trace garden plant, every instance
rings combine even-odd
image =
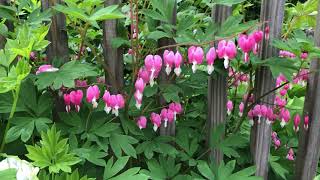
[[[151,180],[190,180],[199,179],[222,180],[316,180],[320,178],[320,103],[320,0],[116,0],[0,0],[0,180]]]

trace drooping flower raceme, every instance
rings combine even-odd
[[[70,92],[70,99],[71,103],[75,106],[76,111],[79,112],[80,110],[80,106],[82,101],[83,95],[83,94],[82,90],[78,90]]]
[[[150,117],[151,121],[152,122],[154,126],[153,125],[153,129],[156,133],[157,129],[161,126],[161,116],[159,114],[152,112]]]
[[[241,34],[238,40],[238,44],[241,49],[244,53],[244,61],[245,63],[249,62],[249,54],[251,50],[253,50],[254,47],[256,42],[255,43],[255,38],[254,40],[253,36],[249,36],[247,35]]]
[[[41,65],[36,72],[36,76],[37,75],[44,72],[55,72],[59,70],[58,68],[55,68],[51,65],[46,65],[48,64],[44,65]]]
[[[213,65],[216,58],[217,57],[215,48],[213,47],[211,48],[210,48],[206,55],[207,63],[207,71],[210,76],[214,70],[214,66]]]
[[[137,120],[137,126],[141,129],[142,129],[146,128],[147,124],[147,120],[145,116],[140,116]]]
[[[88,87],[86,94],[86,99],[88,103],[92,103],[93,107],[93,108],[97,108],[98,106],[97,100],[99,99],[100,95],[100,91],[98,86],[96,85]]]
[[[230,41],[222,40],[218,43],[218,47],[217,52],[219,58],[222,59],[223,57],[224,61],[224,67],[227,69],[229,66],[229,61],[236,57],[237,51],[236,47],[233,41]]]
[[[195,73],[197,69],[197,65],[198,65],[202,64],[204,57],[204,52],[202,48],[200,47],[191,46],[188,50],[188,55],[189,63],[192,64],[192,69],[193,73]]]
[[[17,157],[8,157],[0,162],[0,171],[6,170],[9,169],[15,169],[17,170],[16,177],[17,180],[38,180],[37,175],[39,171],[39,167],[35,167],[30,163],[24,160],[22,160]],[[3,176],[2,178],[4,178]]]
[[[149,71],[150,76],[149,76],[150,78],[149,83],[150,81],[150,86],[153,87],[154,83],[154,79],[158,77],[160,70],[161,72],[162,64],[162,59],[161,57],[157,55],[153,56],[154,55],[147,55],[145,59],[145,67],[147,71]]]

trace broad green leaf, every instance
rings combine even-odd
[[[152,32],[148,35],[149,40],[150,39],[152,39],[156,41],[160,39],[165,37],[170,38],[171,36],[171,35],[165,32],[161,31],[154,31]]]
[[[105,167],[104,174],[104,179],[108,179],[112,177],[118,173],[124,168],[127,163],[129,159],[129,156],[126,156],[122,157],[118,158],[118,159],[113,165],[113,157],[110,158],[107,163]]]
[[[54,72],[48,72],[40,73],[37,77],[36,83],[38,87],[38,89],[43,89],[52,85],[54,89],[58,89],[63,86],[66,87],[74,87],[75,85],[74,80],[83,77],[93,76],[97,76],[97,72],[96,72],[94,67],[88,64],[77,62],[79,61],[70,61],[62,66],[58,71]]]
[[[0,175],[1,179],[6,180],[16,180],[16,176],[17,170],[12,168],[4,170],[2,170],[0,171]]]
[[[136,158],[136,151],[132,145],[138,143],[138,140],[130,136],[118,134],[112,134],[112,135],[109,139],[111,147],[117,157],[121,157],[122,153],[122,151],[126,154],[132,157]]]
[[[135,168],[128,169],[128,170],[117,176],[110,179],[111,180],[124,180],[122,179],[129,180],[148,180],[149,178],[150,177],[144,174],[138,174],[138,173],[140,169],[139,167],[135,167]]]
[[[81,148],[73,150],[74,153],[81,158],[85,159],[94,164],[100,166],[105,166],[105,160],[103,158],[108,155],[106,153],[101,151],[99,148],[95,147],[90,147],[86,148]]]
[[[100,9],[91,15],[89,18],[90,21],[96,21],[107,20],[114,19],[123,18],[126,16],[121,13],[121,12],[117,10],[118,6],[119,5],[114,5],[110,6]]]
[[[203,161],[199,161],[197,167],[199,172],[205,177],[210,180],[214,180],[215,176],[207,163]]]

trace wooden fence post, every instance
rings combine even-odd
[[[320,76],[317,70],[320,68],[319,59],[314,59],[311,63],[310,72],[316,71],[316,73],[309,74],[306,99],[305,101],[304,114],[309,116],[309,127],[306,131],[303,126],[303,121],[300,125],[300,133],[298,151],[296,162],[296,167],[295,178],[298,180],[311,180],[315,177],[319,159],[320,138],[319,140],[320,132],[320,90],[319,92]],[[318,7],[317,25],[314,37],[316,46],[320,47],[320,2],[319,0]]]
[[[111,87],[110,90],[115,93],[119,89],[117,88],[122,88],[124,84],[123,67],[123,52],[124,52],[123,48],[116,48],[112,47],[112,40],[117,37],[118,33],[117,32],[117,20],[106,20],[105,22],[104,20],[103,31],[103,44],[104,56],[104,60],[108,67],[111,72],[110,72],[113,77],[110,76],[107,72],[105,73],[107,85]],[[109,0],[105,1],[105,6],[116,5],[120,4],[122,0]]]
[[[69,58],[68,39],[68,37],[66,27],[66,18],[64,14],[62,13],[58,13],[52,17],[51,26],[47,36],[47,40],[51,42],[47,48],[47,57],[49,62],[53,62],[51,61],[56,58],[62,59],[65,62],[67,62]],[[44,10],[50,8],[56,4],[61,3],[63,3],[63,0],[41,0],[42,4],[42,9]]]
[[[272,39],[281,37],[281,33],[284,13],[285,0],[263,0],[261,10],[260,18],[261,22],[265,22],[262,27],[264,30],[268,25],[270,29],[270,39],[264,39],[262,43],[262,47],[259,55],[262,60],[278,55],[278,49],[271,46]],[[256,176],[260,176],[267,180],[268,174],[268,161],[270,150],[271,137],[271,133],[272,127],[266,123],[266,119],[262,117],[260,124],[255,123],[251,131],[251,148],[254,161],[257,168],[256,172]],[[273,77],[269,68],[265,67],[261,67],[256,71],[255,84],[255,97],[259,98],[261,96],[267,92],[275,88],[275,81]],[[274,95],[276,94],[272,93],[257,102],[259,104],[264,104],[268,106],[274,103]]]
[[[166,128],[165,126],[164,128],[164,124],[163,122],[160,128],[160,135],[174,136],[175,134],[175,123],[168,123]],[[174,81],[170,81],[170,76],[172,75],[168,76],[165,71],[165,66],[163,66],[162,70],[161,70],[159,78],[160,82],[160,84],[167,84],[174,83]],[[176,43],[174,39],[166,38],[160,38],[158,42],[159,47],[170,45],[172,45]],[[171,23],[172,25],[176,25],[177,15],[177,0],[174,0],[174,5],[172,18]],[[167,104],[164,98],[162,97],[160,97],[160,104],[164,106]],[[165,50],[161,50],[157,53],[161,56],[163,55],[164,51]],[[169,50],[175,51],[176,49],[177,48],[173,48]],[[164,3],[168,4],[168,0],[165,0]]]
[[[217,126],[221,124],[225,124],[227,111],[226,107],[227,101],[227,77],[221,74],[217,74],[214,78],[211,75],[208,79],[208,118],[207,122],[208,130],[208,143],[210,140],[212,133],[211,133]],[[212,8],[212,17],[213,21],[220,25],[231,15],[231,7],[219,5]],[[210,154],[210,159],[214,161],[217,165],[223,160],[223,153],[217,149],[213,149]]]

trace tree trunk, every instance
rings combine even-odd
[[[47,40],[51,42],[48,46],[47,49],[47,57],[49,62],[51,62],[56,58],[62,59],[65,62],[67,62],[69,58],[68,41],[68,37],[66,27],[66,18],[64,14],[62,13],[58,13],[52,17],[51,26],[47,36]],[[63,0],[42,0],[42,9],[44,10],[52,7],[56,4],[57,4],[63,3]]]
[[[309,129],[305,130],[303,127],[303,121],[300,125],[300,133],[298,151],[296,167],[296,179],[299,180],[301,179],[306,180],[311,180],[315,177],[318,164],[319,157],[320,139],[319,140],[320,132],[320,110],[320,92],[318,88],[320,81],[320,77],[319,72],[309,74],[307,89],[307,93],[306,97],[304,111],[304,115],[309,115]],[[317,25],[315,33],[315,42],[316,46],[320,47],[320,2],[319,0],[318,7]],[[320,68],[319,59],[314,59],[311,63],[310,71],[316,71]]]
[[[281,37],[281,33],[284,14],[284,10],[285,0],[263,0],[261,10],[260,18],[261,22],[271,21],[269,23],[265,23],[262,27],[264,30],[266,26],[270,26],[270,39],[268,40],[264,39],[262,43],[262,47],[259,55],[262,60],[278,55],[278,50],[270,45],[272,41],[272,39]],[[266,123],[266,119],[261,117],[261,124],[255,123],[251,131],[251,148],[253,156],[254,161],[257,168],[256,172],[256,176],[260,176],[267,180],[268,176],[268,161],[270,148],[271,138],[271,133],[272,127]],[[266,93],[275,88],[275,81],[273,77],[269,68],[265,67],[261,67],[256,71],[255,84],[255,97],[259,97]],[[262,104],[261,102],[268,106],[274,103],[274,95],[276,94],[272,93],[267,96],[263,98],[257,103]]]
[[[208,118],[207,122],[208,128],[208,139],[207,141],[209,145],[212,132],[217,126],[221,124],[225,124],[226,120],[226,116],[227,108],[226,110],[227,98],[227,77],[217,72],[215,77],[210,76],[208,79]],[[230,16],[232,11],[231,7],[223,6],[219,5],[212,8],[212,17],[213,21],[220,25]],[[223,160],[223,153],[217,149],[213,149],[210,154],[210,159],[214,161],[217,165]]]
[[[106,78],[106,81],[107,85],[112,88],[110,88],[111,92],[117,93],[118,90],[119,92],[119,88],[122,88],[124,84],[123,66],[123,52],[124,52],[123,48],[116,48],[112,47],[112,40],[117,37],[117,20],[107,20],[104,22],[103,33],[103,38],[104,56],[104,60],[105,62],[108,66],[110,73],[106,72],[105,74]],[[121,0],[109,0],[105,1],[105,6],[116,5],[121,3]]]
[[[160,135],[175,136],[175,122],[171,123],[168,123],[166,128],[165,126],[164,128],[164,124],[163,122],[160,128]],[[159,76],[159,80],[160,84],[171,84],[175,82],[172,80],[170,80],[170,77],[174,74],[172,73],[168,76],[165,71],[165,66],[163,66]],[[174,39],[166,38],[161,38],[158,42],[158,46],[160,47],[170,45],[172,45],[176,43]],[[177,1],[175,0],[175,5],[174,5],[172,13],[173,13],[171,23],[172,25],[176,25],[177,15]],[[167,105],[167,104],[164,98],[161,95],[160,100],[160,104],[163,106]],[[161,50],[157,53],[161,56],[163,56],[164,50]],[[175,51],[177,49],[175,48],[171,48],[167,50]],[[164,3],[168,4],[168,0],[165,0]]]

